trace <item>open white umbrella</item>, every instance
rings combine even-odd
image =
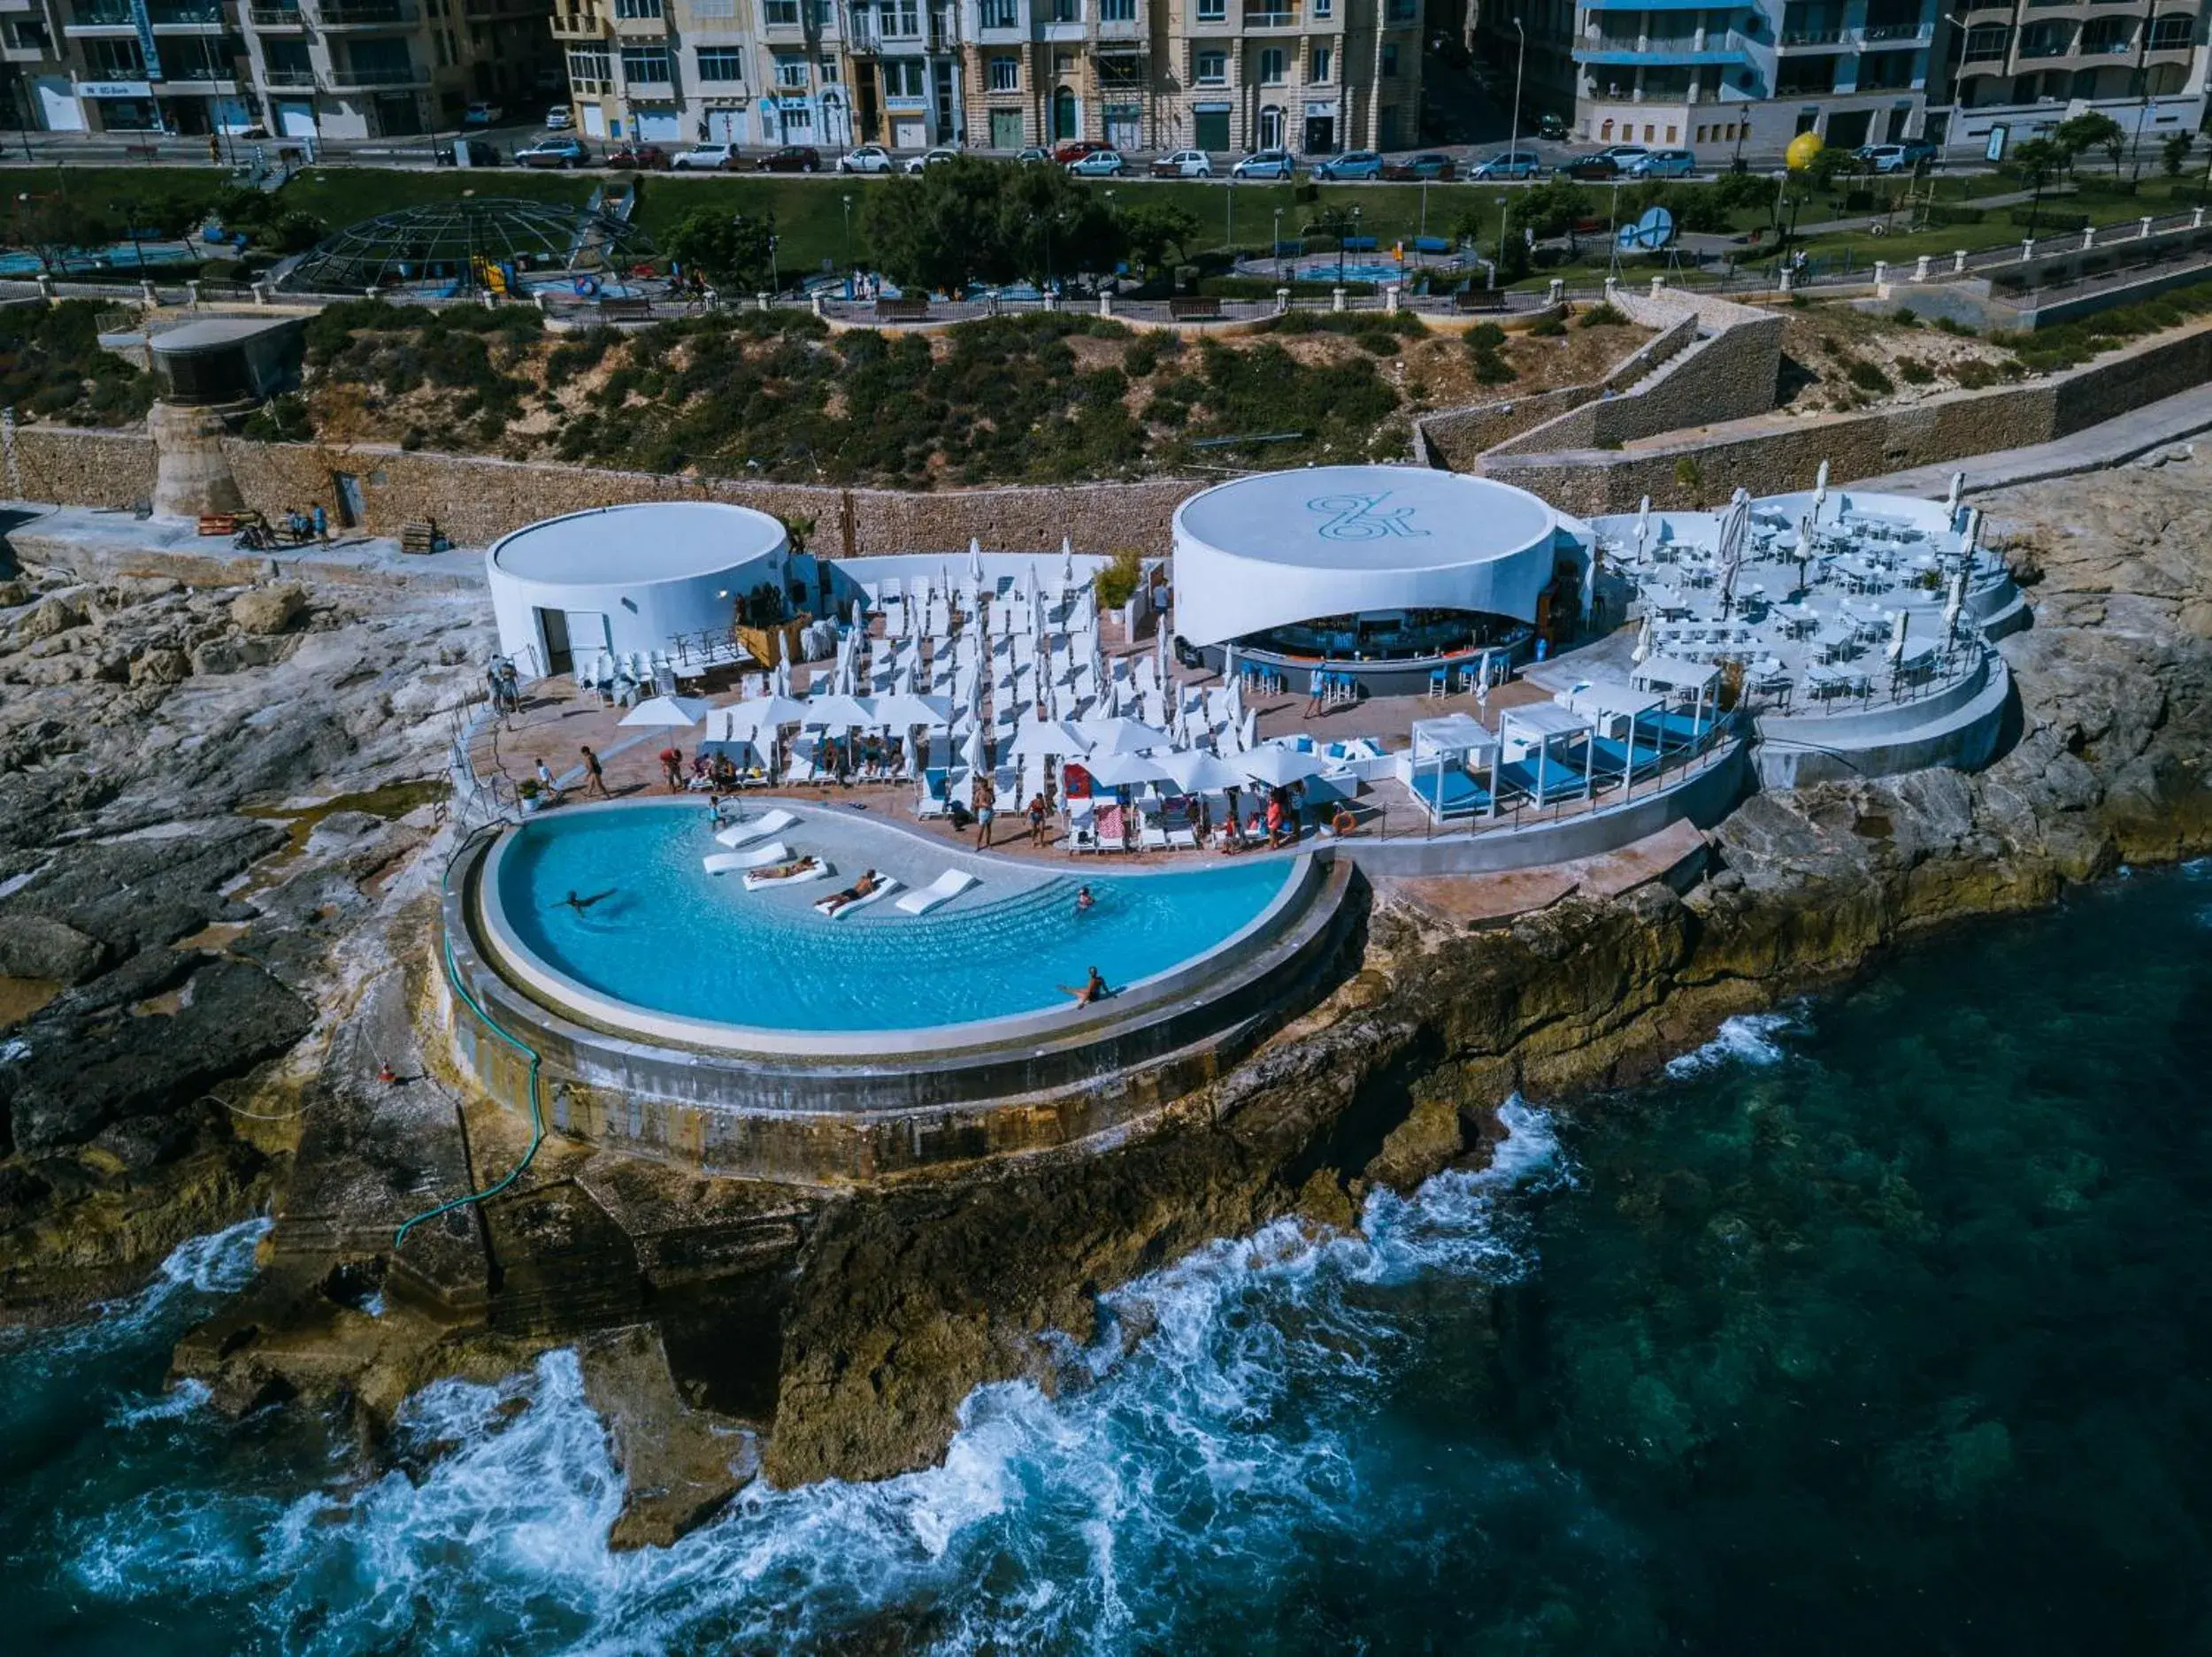
[[[866,726],[881,723],[881,716],[870,700],[842,694],[833,694],[815,699],[804,704],[807,710],[801,722],[806,725],[835,728]]]
[[[908,689],[874,702],[875,722],[902,729],[922,726],[949,727],[955,709],[950,699],[920,694]]]
[[[1132,754],[1170,746],[1169,734],[1134,720],[1117,716],[1079,722],[1076,730],[1090,743],[1090,751],[1094,755]]]
[[[1173,780],[1172,774],[1159,762],[1141,754],[1121,753],[1101,756],[1094,755],[1082,762],[1094,781],[1106,786],[1135,786],[1145,783]]]
[[[1187,793],[1212,793],[1247,786],[1248,776],[1243,770],[1205,749],[1183,749],[1160,756],[1160,763],[1178,785]]]
[[[1088,745],[1078,732],[1059,721],[1028,717],[1018,720],[1006,751],[1010,756],[1048,758],[1079,756],[1088,751]]]
[[[1321,760],[1311,753],[1271,743],[1251,748],[1234,762],[1249,778],[1269,786],[1279,786],[1319,776],[1326,767]]]
[[[685,728],[699,724],[711,710],[710,704],[703,699],[680,695],[651,697],[641,702],[618,722],[624,727]]]
[[[809,704],[784,695],[775,694],[739,702],[716,711],[718,727],[726,720],[728,737],[720,736],[718,730],[710,740],[747,740],[762,732],[772,733],[786,725],[797,725],[809,715]]]

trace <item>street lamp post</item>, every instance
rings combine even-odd
[[[1517,169],[1518,117],[1521,103],[1525,58],[1525,33],[1522,19],[1517,16],[1512,19],[1518,39],[1514,99],[1505,163],[1505,171],[1509,183]],[[1501,196],[1501,226],[1498,247],[1498,263],[1502,267],[1507,232],[1506,197]]]
[[[1283,209],[1278,208],[1273,211],[1273,224],[1271,234],[1273,251],[1278,262],[1278,280],[1281,280],[1284,273],[1284,264],[1279,227]]]
[[[1420,182],[1421,194],[1420,200],[1420,216],[1417,234],[1425,239],[1426,224],[1427,199],[1431,180],[1425,176]]]
[[[844,261],[849,275],[853,268],[850,228],[850,211],[853,197],[848,193],[841,196],[843,217],[843,233]]]

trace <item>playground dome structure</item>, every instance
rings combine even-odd
[[[459,297],[486,291],[508,295],[553,283],[584,293],[618,292],[622,275],[655,253],[650,237],[621,218],[593,208],[510,198],[464,198],[387,213],[340,229],[298,259],[277,281],[280,290],[294,293],[390,293],[424,298]]]

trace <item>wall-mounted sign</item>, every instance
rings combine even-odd
[[[2002,160],[2008,136],[2008,127],[2002,125],[1994,125],[1990,128],[1985,147],[1985,160],[1993,164]]]
[[[75,88],[78,96],[96,99],[142,99],[151,96],[151,84],[144,81],[115,81],[111,82],[77,82]]]

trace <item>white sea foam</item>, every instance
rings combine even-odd
[[[170,1421],[188,1415],[205,1403],[211,1395],[207,1384],[189,1377],[160,1396],[142,1402],[120,1404],[110,1415],[110,1424],[119,1429],[128,1429],[150,1423]]]
[[[1315,1235],[1290,1220],[1207,1247],[1106,1298],[1105,1324],[1145,1331],[1133,1346],[1111,1334],[1076,1354],[1057,1399],[1025,1382],[984,1386],[969,1398],[942,1465],[879,1484],[747,1488],[717,1520],[669,1549],[613,1554],[604,1542],[624,1492],[573,1354],[557,1352],[498,1388],[448,1381],[425,1390],[403,1410],[396,1442],[414,1477],[394,1471],[362,1490],[315,1492],[288,1502],[169,1492],[114,1514],[77,1541],[78,1578],[96,1593],[130,1599],[217,1594],[254,1599],[274,1646],[298,1652],[475,1652],[489,1646],[618,1657],[675,1650],[829,1649],[858,1638],[885,1649],[1122,1651],[1171,1644],[1194,1572],[1265,1582],[1317,1532],[1362,1535],[1394,1487],[1364,1488],[1362,1433],[1408,1344],[1389,1291],[1415,1278],[1479,1290],[1528,1269],[1510,1194],[1567,1178],[1548,1118],[1515,1100],[1501,1114],[1509,1131],[1486,1170],[1439,1175],[1411,1197],[1371,1196],[1360,1235]]]
[[[1793,1010],[1735,1016],[1723,1021],[1714,1039],[1697,1049],[1669,1061],[1664,1069],[1669,1077],[1680,1080],[1731,1062],[1766,1067],[1778,1062],[1786,1055],[1777,1038],[1802,1029],[1801,1016]]]

